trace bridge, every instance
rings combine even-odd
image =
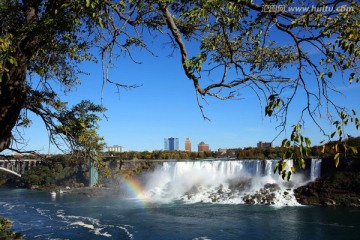
[[[19,160],[13,159],[10,159],[6,160],[0,160],[0,171],[5,171],[15,175],[19,177],[21,177],[24,172],[31,169],[33,167],[34,167],[38,166],[41,162],[41,160],[35,159],[29,159]],[[92,158],[89,162],[89,169],[90,173],[89,186],[93,186],[97,184],[98,182],[98,172],[95,166],[94,160]]]
[[[10,159],[6,160],[0,160],[0,170],[6,171],[19,177],[26,171],[31,169],[33,167],[38,166],[41,161],[42,160],[32,159],[17,160],[15,159]]]

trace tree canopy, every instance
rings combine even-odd
[[[63,91],[69,91],[82,80],[79,64],[84,61],[101,61],[103,72],[103,84],[110,83],[119,87],[130,88],[135,87],[116,82],[109,78],[109,71],[119,55],[127,55],[132,61],[132,49],[142,48],[153,54],[152,50],[146,45],[148,36],[160,36],[171,44],[171,50],[176,49],[179,53],[185,76],[193,82],[200,109],[205,119],[202,105],[207,96],[223,100],[236,99],[242,91],[252,91],[261,101],[265,101],[264,112],[266,116],[277,118],[282,129],[294,123],[292,134],[282,144],[289,149],[287,156],[301,161],[311,143],[309,138],[302,136],[301,128],[305,114],[309,116],[329,140],[338,136],[340,142],[347,137],[343,126],[352,123],[358,128],[360,124],[355,111],[338,104],[332,99],[332,94],[342,92],[337,88],[342,79],[345,85],[354,84],[360,81],[359,71],[360,7],[355,0],[311,1],[271,0],[157,0],[149,1],[137,0],[123,1],[101,0],[66,0],[62,1],[48,0],[1,0],[0,9],[1,28],[0,47],[0,151],[12,148],[12,142],[20,140],[15,129],[32,124],[26,113],[30,111],[41,117],[48,130],[51,141],[55,144],[59,136],[72,146],[90,148],[101,140],[95,131],[98,114],[104,111],[104,107],[85,101],[72,108],[61,101],[53,84],[60,83]],[[302,106],[295,106],[302,109],[298,122],[287,123],[288,111],[298,93],[306,96]],[[329,117],[329,124],[335,124],[335,133],[326,132],[317,119],[324,116]],[[300,146],[299,157],[292,149]],[[285,69],[293,70],[291,76],[285,74]],[[93,48],[99,49],[99,55],[94,54]]]

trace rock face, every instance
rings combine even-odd
[[[243,199],[245,203],[250,204],[272,205],[274,204],[275,194],[278,191],[280,191],[280,187],[276,184],[275,184],[267,183],[269,184],[265,184],[263,188],[262,188],[254,194],[249,194],[244,196]]]
[[[317,180],[306,185],[298,188],[295,191],[295,196],[298,202],[305,205],[341,206],[360,207],[360,172],[338,172],[330,176]]]

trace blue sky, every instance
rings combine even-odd
[[[111,72],[111,79],[125,84],[142,84],[139,88],[128,90],[120,89],[119,93],[114,86],[108,84],[105,86],[103,103],[108,110],[106,113],[107,119],[101,120],[99,132],[108,145],[119,145],[124,146],[126,151],[160,150],[164,148],[164,138],[171,137],[179,137],[180,150],[184,149],[184,142],[186,137],[190,137],[193,150],[197,150],[197,145],[201,140],[209,144],[211,149],[256,146],[257,141],[272,141],[278,133],[275,128],[278,124],[275,120],[264,116],[265,103],[260,104],[258,98],[248,90],[241,92],[242,100],[233,100],[223,101],[212,98],[207,98],[208,104],[204,103],[204,112],[211,121],[204,120],[197,104],[194,88],[191,81],[187,79],[182,69],[179,55],[176,51],[173,57],[168,57],[170,50],[162,50],[162,46],[156,46],[158,56],[154,57],[143,51],[135,50],[136,57],[144,63],[137,65],[127,58],[119,59],[116,67]],[[84,99],[88,99],[100,104],[102,95],[101,86],[102,82],[101,64],[84,63],[82,69],[91,74],[87,76],[82,76],[83,83],[62,97],[72,105]],[[48,141],[46,132],[39,119],[34,118],[32,128],[24,130],[25,136],[28,141],[27,150],[39,150],[44,153],[48,153]],[[344,96],[335,96],[337,102],[346,106],[350,109],[354,108],[360,113],[358,92],[359,84],[353,84],[343,90]],[[310,120],[306,120],[304,135],[312,138],[313,144],[318,144],[324,137],[317,127]],[[301,92],[291,106],[288,119],[289,125],[296,123],[299,117],[303,94]],[[289,136],[283,133],[274,142],[275,147],[280,145],[282,139]],[[324,119],[320,120],[323,127],[332,130]],[[348,133],[356,136],[360,134],[351,128]],[[59,151],[52,145],[49,152],[54,153]],[[291,69],[284,74],[291,75]]]

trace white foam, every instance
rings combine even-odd
[[[91,230],[95,235],[100,236],[108,237],[112,237],[112,235],[107,232],[102,233],[101,230],[105,229],[103,228],[96,228],[94,225],[85,223],[81,221],[77,221],[69,224],[71,225],[69,226],[77,225],[75,226],[80,226]]]
[[[122,226],[115,226],[118,228],[124,231],[130,239],[131,240],[135,239],[134,238],[133,234],[131,234],[127,228],[128,227],[133,227],[129,225],[124,225]]]
[[[103,230],[107,228],[113,228],[115,227],[120,229],[124,231],[129,238],[130,239],[134,239],[133,234],[132,235],[128,229],[133,227],[130,225],[117,226],[111,225],[104,225],[100,224],[100,220],[95,218],[82,216],[70,215],[66,215],[63,210],[58,210],[57,213],[57,217],[61,218],[63,221],[69,224],[68,226],[76,226],[83,227],[87,229],[95,235],[99,236],[108,237],[112,237],[112,235],[108,232]]]
[[[112,235],[107,232],[103,233],[99,232],[105,228],[98,228],[93,231],[95,235],[107,237],[112,237]]]
[[[295,198],[293,189],[305,183],[303,176],[298,174],[292,175],[290,182],[283,180],[277,173],[273,174],[273,168],[276,161],[272,160],[238,160],[236,161],[199,161],[177,162],[166,162],[161,166],[156,168],[154,172],[145,174],[140,181],[144,183],[144,191],[142,195],[154,202],[170,202],[176,200],[181,200],[187,203],[205,202],[208,203],[233,204],[242,204],[246,202],[244,199],[248,196],[258,196],[265,193],[266,197],[255,197],[251,199],[251,204],[270,204],[276,206],[295,206],[299,205]],[[286,168],[289,169],[292,167],[292,161],[288,160]],[[274,184],[275,188],[265,188],[265,184]]]
[[[50,211],[51,210],[40,209],[42,208],[36,208],[36,211],[42,216],[47,216]]]
[[[9,203],[4,203],[3,206],[4,207],[8,210],[12,210],[15,206],[16,208],[16,205],[13,205]]]
[[[85,222],[79,221],[74,222],[70,223],[71,227],[72,225],[76,225],[84,227],[89,229],[93,229],[92,230],[96,228],[93,226],[94,225],[83,223]]]

